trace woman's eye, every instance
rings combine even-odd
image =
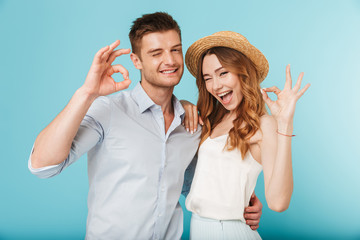
[[[222,72],[221,71],[220,76],[224,76],[229,72],[224,71],[226,72]]]
[[[207,81],[211,79],[212,78],[205,78],[204,81]]]
[[[159,54],[161,53],[156,53],[152,55],[153,57],[161,55]]]

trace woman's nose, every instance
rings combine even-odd
[[[213,79],[213,90],[218,90],[222,88],[222,85],[221,80],[216,77]]]

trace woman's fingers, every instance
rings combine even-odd
[[[298,99],[305,93],[310,86],[309,82],[308,84],[305,85],[303,89],[300,90],[297,94]]]
[[[272,92],[276,94],[277,96],[281,91],[278,87],[274,86],[273,86],[269,88],[265,88],[261,89],[264,90],[266,92]]]
[[[268,96],[266,92],[266,89],[260,89],[263,99],[268,106],[270,107],[270,106],[275,102],[271,100]]]
[[[194,115],[193,124],[193,129],[191,130],[194,130],[190,133],[194,133],[196,130],[197,132],[198,120],[199,122],[198,117],[199,119],[198,115],[198,111],[196,106],[195,105],[192,107],[193,111],[193,117]]]
[[[286,79],[284,87],[284,89],[291,89],[292,87],[292,82],[290,69],[290,65],[289,63],[286,67]]]
[[[202,127],[204,124],[204,123],[201,117],[199,115],[199,123]]]
[[[193,120],[193,111],[189,108],[191,108],[191,106],[187,106],[187,108],[185,116],[186,116],[185,123],[185,128],[187,132],[190,132],[191,124]]]
[[[301,86],[302,79],[304,75],[304,74],[302,71],[299,75],[299,76],[295,85],[293,89],[296,93],[298,92]]]
[[[197,132],[197,128],[199,119],[197,108],[197,106],[192,104],[192,103],[185,100],[180,100],[180,102],[182,105],[185,111],[185,116],[183,121],[182,124],[185,127],[186,131],[191,133],[192,135],[196,130]]]

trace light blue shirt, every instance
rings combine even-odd
[[[186,169],[196,153],[199,141],[200,130],[193,134],[188,133],[180,123],[185,112],[179,101],[173,95],[174,119],[166,134],[164,121],[161,107],[155,104],[144,91],[139,83],[132,91],[121,92],[111,96],[97,98],[90,108],[82,122],[73,143],[68,157],[62,164],[37,169],[33,169],[29,158],[29,168],[31,172],[41,178],[48,178],[56,175],[79,158],[83,154],[88,152],[88,175],[89,179],[88,210],[86,239],[127,239],[131,240],[152,239],[180,239],[183,231],[183,215],[181,207],[178,201],[181,193]],[[189,190],[191,179],[187,181],[185,192]]]

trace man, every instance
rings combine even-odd
[[[181,124],[185,112],[173,93],[174,86],[179,83],[184,70],[180,28],[171,16],[165,13],[146,14],[134,22],[129,35],[133,51],[130,56],[135,67],[141,71],[141,81],[132,91],[119,93],[108,97],[102,97],[127,88],[130,83],[128,71],[121,65],[111,65],[118,56],[130,53],[130,49],[114,49],[120,44],[119,40],[99,50],[96,54],[84,84],[77,90],[68,104],[60,114],[40,133],[35,142],[32,154],[29,160],[29,167],[32,172],[42,178],[55,176],[86,152],[88,152],[88,168],[89,182],[88,213],[86,239],[180,239],[182,232],[182,209],[178,202],[184,179],[184,173],[197,151],[200,131],[193,134],[188,133]],[[252,216],[256,229],[261,213],[261,203],[254,209],[259,209]],[[111,76],[119,71],[123,76],[125,81],[116,83]]]

